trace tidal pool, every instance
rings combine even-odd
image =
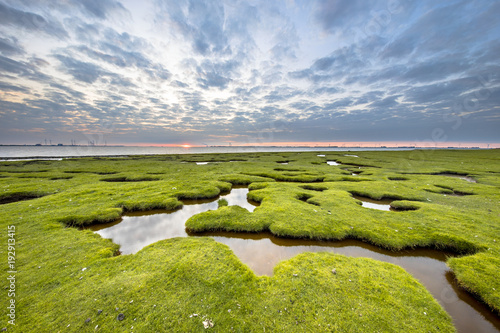
[[[135,253],[144,247],[159,240],[176,237],[195,237],[208,236],[229,246],[238,258],[258,275],[272,276],[274,266],[279,262],[304,252],[330,252],[355,257],[367,257],[401,266],[424,285],[452,317],[455,326],[459,332],[500,332],[500,318],[491,312],[488,307],[457,286],[453,276],[446,265],[446,258],[453,254],[427,249],[419,249],[396,252],[389,251],[355,240],[333,241],[319,241],[279,238],[269,233],[234,233],[230,232],[200,233],[186,233],[185,222],[193,215],[218,208],[217,200],[223,198],[227,200],[229,205],[239,205],[252,212],[258,204],[247,200],[248,188],[233,188],[231,192],[211,200],[184,201],[183,208],[174,212],[162,211],[139,212],[127,214],[117,221],[112,223],[91,226],[89,227],[104,238],[109,238],[119,245],[122,255]]]
[[[477,182],[474,178],[464,175],[448,173],[440,173],[435,175],[450,177],[458,178],[464,180],[469,181],[467,182],[477,183]]]
[[[391,202],[395,200],[393,199],[387,199],[377,200],[369,198],[356,195],[352,195],[353,197],[354,198],[362,202],[362,207],[386,211],[398,211],[390,207]]]

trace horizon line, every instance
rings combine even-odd
[[[203,144],[187,142],[181,143],[112,143],[89,145],[97,147],[113,146],[136,147],[159,147],[182,148],[222,147],[293,147],[316,148],[400,148],[404,147],[421,148],[500,148],[500,142],[491,142],[455,141],[445,142],[423,141],[345,141],[325,142],[307,141],[309,142],[293,141],[288,142],[249,142],[245,143],[237,142],[226,142],[218,144]],[[37,144],[0,144],[2,146],[37,146]],[[63,144],[64,147],[73,146],[90,146],[86,144],[78,144],[74,145],[68,144]],[[40,146],[58,146],[58,144],[42,145]]]

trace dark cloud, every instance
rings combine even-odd
[[[53,21],[49,21],[41,15],[31,12],[23,11],[6,5],[0,2],[0,25],[13,26],[13,27],[25,29],[31,31],[40,31],[58,38],[67,38],[69,36],[65,29],[57,22]]]
[[[8,38],[4,38],[0,37],[0,52],[4,55],[8,56],[11,55],[24,54],[25,52],[24,48],[18,44],[18,40],[14,37]]]
[[[362,0],[317,0],[316,7],[314,15],[317,22],[324,30],[331,33],[344,34],[359,34],[360,31],[365,34],[369,34],[374,30],[377,32],[391,20],[391,16],[401,11],[403,7],[410,7],[411,5],[407,3],[402,4],[398,1],[385,1],[373,0],[368,4]]]
[[[21,92],[27,93],[30,91],[26,88],[18,85],[13,85],[1,82],[0,83],[0,91],[4,91]]]
[[[264,100],[269,103],[274,103],[282,101],[289,101],[290,99],[300,95],[304,93],[299,90],[291,87],[285,86],[278,86],[272,91],[264,97]]]
[[[233,80],[232,77],[236,75],[241,64],[238,60],[234,59],[233,60],[223,61],[205,61],[199,65],[196,69],[199,77],[197,81],[198,81],[200,87],[207,89],[211,87],[216,87],[220,89],[223,89],[227,87],[229,83]]]
[[[210,72],[204,72],[202,73],[203,77],[200,77],[198,80],[199,86],[205,89],[207,89],[211,87],[216,87],[220,89],[222,89],[226,88],[230,81],[232,80],[219,74],[213,71]]]
[[[112,53],[108,54],[100,51],[94,50],[84,45],[73,48],[79,53],[87,55],[93,59],[97,59],[102,61],[122,68],[131,67],[135,67],[143,70],[151,79],[162,80],[168,80],[171,76],[170,72],[160,64],[152,63],[146,56],[139,52],[126,51],[114,45],[108,43],[104,43],[100,46]]]
[[[60,69],[65,72],[73,76],[77,80],[90,84],[93,83],[101,77],[105,75],[109,75],[110,73],[101,67],[89,62],[83,62],[67,56],[61,55],[53,55],[64,65]]]
[[[0,72],[7,72],[19,74],[23,74],[28,72],[29,70],[26,64],[24,63],[19,62],[7,57],[1,56],[0,57]]]
[[[227,35],[224,30],[225,16],[224,8],[222,4],[204,0],[190,1],[164,0],[166,1],[156,1],[160,11],[158,11],[159,20],[164,20],[163,15],[167,15],[174,24],[178,31],[190,41],[193,48],[199,54],[206,55],[211,53],[222,54],[230,54],[232,51],[228,41]]]
[[[399,105],[399,104],[396,100],[396,99],[401,96],[389,96],[385,98],[380,100],[377,100],[373,102],[369,105],[369,107],[378,108],[385,108],[385,109],[394,107]]]
[[[50,80],[50,76],[47,75],[39,71],[39,66],[40,62],[36,58],[29,61],[18,61],[11,58],[2,56],[0,54],[0,73],[8,73],[15,74],[21,77],[41,82],[45,82]]]
[[[324,105],[323,109],[326,110],[334,110],[343,109],[353,104],[353,100],[350,98],[343,98],[330,103],[328,103]]]

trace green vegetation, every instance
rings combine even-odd
[[[228,206],[228,201],[225,199],[219,199],[218,202],[218,206],[219,208],[224,206]]]
[[[70,227],[115,221],[126,211],[181,208],[183,200],[213,198],[237,185],[249,185],[248,198],[261,203],[252,213],[240,207],[219,203],[218,209],[193,216],[185,225],[193,232],[218,230],[255,232],[269,231],[277,236],[332,240],[354,238],[395,250],[418,247],[431,247],[455,251],[465,256],[447,259],[461,286],[478,296],[495,311],[500,311],[500,204],[500,154],[496,151],[431,151],[355,152],[360,157],[344,156],[344,152],[305,153],[271,153],[138,156],[127,158],[86,158],[57,161],[0,162],[0,204],[2,243],[7,244],[7,226],[16,226],[16,327],[2,322],[9,332],[73,331],[82,332],[109,331],[205,331],[202,321],[209,320],[216,325],[208,330],[223,332],[233,331],[317,331],[454,332],[450,318],[423,286],[399,267],[369,259],[357,259],[326,253],[303,253],[276,266],[273,277],[258,277],[225,246],[205,237],[169,239],[152,244],[133,255],[118,255],[118,246],[90,231]],[[400,211],[386,212],[362,207],[351,195],[394,199],[391,205]],[[475,179],[476,183],[443,174],[467,175]],[[6,310],[9,298],[2,296],[0,306]],[[7,245],[1,247],[2,258],[7,258]],[[329,160],[339,161],[339,166],[326,165]],[[211,162],[203,166],[194,162]],[[121,312],[124,320],[116,320]]]

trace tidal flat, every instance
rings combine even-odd
[[[356,156],[340,152],[286,152],[137,156],[118,158],[91,157],[44,161],[0,161],[0,208],[4,245],[9,225],[16,228],[16,326],[8,324],[6,315],[0,326],[14,332],[66,331],[71,332],[119,331],[148,332],[240,331],[245,332],[281,331],[348,332],[374,331],[387,332],[453,332],[465,330],[410,270],[394,263],[324,251],[306,251],[277,259],[271,274],[263,275],[240,260],[240,255],[217,239],[236,237],[263,238],[313,244],[355,241],[393,254],[423,249],[446,253],[442,259],[449,268],[446,278],[485,308],[487,320],[484,331],[499,332],[500,292],[500,152],[496,150],[416,150],[412,151],[356,151]],[[116,224],[130,215],[142,215],[160,209],[166,214],[181,213],[192,201],[214,203],[207,210],[190,215],[178,235],[158,240],[121,255],[118,243],[86,228],[109,223]],[[245,207],[213,201],[240,187],[248,188],[246,195],[250,205]],[[129,237],[141,238],[141,221],[137,223]],[[367,201],[375,205],[383,203],[385,210],[371,208]],[[7,309],[9,298],[1,297],[1,307]],[[7,245],[1,247],[2,257],[7,258]]]

